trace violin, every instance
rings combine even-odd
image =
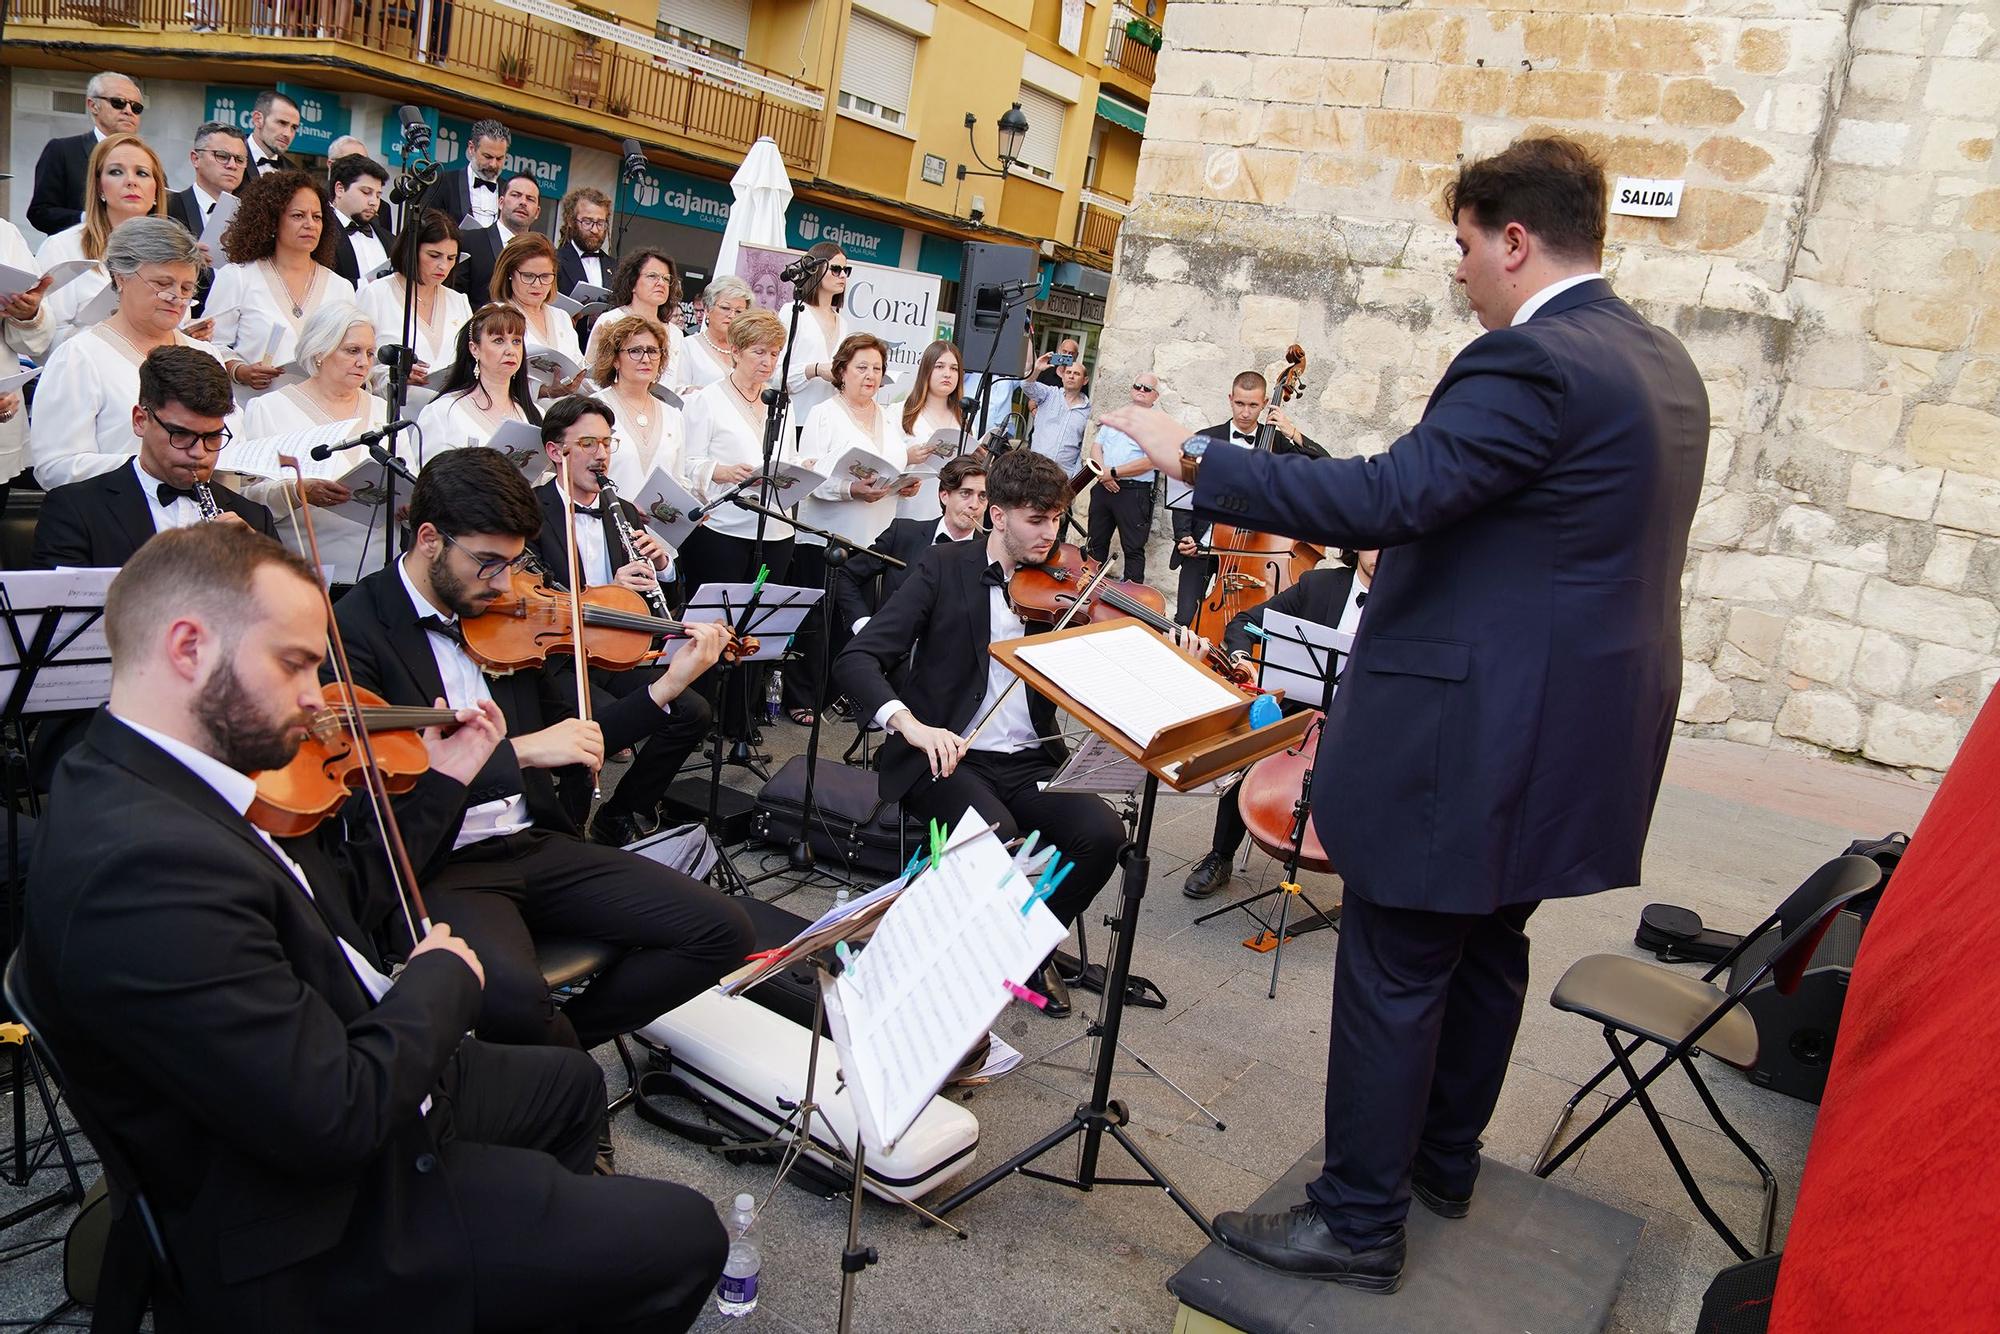
[[[591,666],[614,671],[629,670],[654,657],[654,640],[660,636],[685,637],[685,623],[650,614],[642,595],[618,583],[585,588],[579,607],[566,590],[549,585],[524,570],[512,575],[509,593],[490,603],[480,615],[460,619],[468,654],[489,671],[504,674],[544,663],[551,652],[575,656],[577,610],[581,611],[585,656]],[[726,658],[752,657],[760,647],[754,637],[733,636]]]
[[[1076,608],[1079,593],[1089,584],[1097,568],[1076,545],[1063,544],[1053,548],[1043,564],[1018,568],[1009,583],[1009,602],[1022,620],[1056,624]],[[1075,615],[1090,624],[1126,617],[1133,618],[1169,637],[1180,628],[1165,614],[1165,595],[1147,585],[1106,579],[1099,581]],[[1235,663],[1219,644],[1212,644],[1204,658],[1207,665],[1239,688],[1255,689],[1255,675],[1246,667]]]
[[[327,705],[313,713],[306,738],[293,760],[281,768],[256,773],[256,796],[248,813],[251,822],[275,838],[299,837],[312,831],[366,784],[364,756],[356,732],[366,731],[387,794],[407,793],[429,766],[428,754],[417,729],[455,724],[457,715],[452,709],[394,707],[368,690],[334,681],[323,690]]]

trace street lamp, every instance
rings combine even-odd
[[[1005,179],[1020,156],[1029,128],[1029,122],[1019,102],[1014,102],[1008,111],[999,117],[997,127],[997,146],[1000,165],[997,170],[990,167],[979,153],[972,133],[977,124],[977,116],[966,112],[965,120],[970,151],[983,170],[972,170],[962,163],[957,166],[956,179],[962,183],[970,176],[989,176],[1001,179],[1003,190]]]

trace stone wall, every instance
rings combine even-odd
[[[2000,6],[1791,0],[1496,0],[1491,4],[1189,3],[1171,9],[1139,175],[1137,207],[1122,232],[1098,382],[1118,386],[1144,366],[1163,379],[1163,405],[1191,424],[1219,420],[1230,377],[1300,341],[1312,356],[1300,424],[1339,454],[1378,451],[1416,419],[1443,366],[1478,330],[1449,276],[1457,256],[1437,200],[1459,157],[1487,154],[1526,132],[1561,131],[1599,149],[1614,174],[1687,179],[1684,207],[1676,220],[1612,219],[1606,267],[1620,293],[1687,342],[1711,393],[1714,432],[1686,579],[1684,728],[1764,744],[1815,748],[1926,774],[1944,769],[2000,666],[2000,182],[1993,149],[2000,110]]]

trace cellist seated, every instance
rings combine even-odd
[[[1254,641],[1250,626],[1262,628],[1266,612],[1274,611],[1350,634],[1357,629],[1380,552],[1372,550],[1342,552],[1337,566],[1312,570],[1276,596],[1233,617],[1227,625],[1222,644],[1234,660],[1247,664]],[[1182,890],[1188,898],[1207,899],[1231,882],[1234,861],[1247,831],[1235,789],[1224,794],[1218,802],[1210,850],[1193,865]],[[1320,699],[1288,696],[1283,705],[1286,713],[1319,706]]]

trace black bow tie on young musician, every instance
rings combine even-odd
[[[600,517],[602,512],[598,507],[586,505],[580,502],[573,502],[572,507],[575,513],[595,518]]]
[[[369,230],[368,225],[363,219],[352,219],[343,222],[343,229],[347,235],[351,236]]]
[[[1003,588],[1008,587],[1009,579],[999,561],[994,561],[987,566],[982,575],[982,583],[988,586]]]
[[[179,499],[184,499],[198,502],[197,492],[192,488],[182,488],[173,486],[166,482],[160,482],[157,486],[158,503],[162,506],[169,506]]]
[[[1233,439],[1251,444],[1255,443],[1256,437],[1254,433],[1246,433],[1239,431],[1232,430],[1231,435]]]
[[[463,648],[466,643],[462,627],[457,620],[447,620],[437,615],[426,615],[418,618],[418,624],[428,632],[435,633],[449,639]]]

